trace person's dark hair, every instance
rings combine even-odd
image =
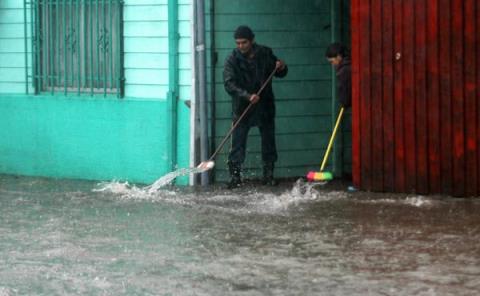
[[[342,57],[349,57],[350,54],[348,48],[344,45],[340,43],[336,42],[329,45],[326,50],[325,55],[328,58],[333,58],[339,55]]]
[[[234,34],[234,38],[237,39],[244,39],[253,40],[255,36],[253,32],[248,26],[242,25],[235,30]]]

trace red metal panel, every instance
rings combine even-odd
[[[475,26],[475,13],[476,1],[472,0],[465,0],[465,55],[465,111],[466,115],[465,117],[466,143],[465,147],[466,151],[466,187],[465,193],[469,196],[473,196],[477,194],[477,180],[478,176],[477,161],[477,152],[478,148],[477,143],[477,127],[476,116],[477,112],[476,91],[476,53],[475,36],[476,29]]]
[[[427,30],[427,69],[427,75],[428,79],[427,88],[427,110],[424,111],[428,113],[428,159],[429,165],[428,169],[429,177],[429,188],[431,193],[441,193],[440,184],[440,120],[439,91],[439,57],[438,34],[439,34],[438,25],[439,18],[438,17],[438,1],[427,1],[427,11],[428,15]]]
[[[372,190],[377,191],[383,191],[383,147],[383,124],[382,81],[382,27],[382,0],[371,0],[371,64],[371,104],[372,138],[372,148],[374,152],[371,154],[372,160]]]
[[[405,144],[406,152],[405,156],[406,174],[406,192],[414,192],[416,187],[416,155],[415,146],[416,148],[415,137],[416,132],[415,129],[415,76],[414,58],[416,49],[414,35],[415,31],[414,22],[412,24],[412,18],[414,18],[414,0],[403,0],[403,7],[404,14],[403,23],[403,73],[404,77],[403,82],[403,94],[404,116]]]
[[[441,166],[442,192],[448,194],[452,194],[452,180],[453,176],[452,169],[452,125],[451,102],[452,95],[451,80],[451,69],[450,65],[451,49],[450,43],[451,39],[450,8],[450,0],[439,0],[439,6],[440,28],[439,32],[440,66],[440,77],[441,121]]]
[[[359,73],[360,65],[360,34],[359,25],[360,21],[359,12],[359,4],[360,0],[351,0],[351,20],[352,60],[352,110],[360,110],[360,77]],[[352,168],[353,184],[359,189],[361,185],[361,170],[360,172],[361,161],[360,152],[361,146],[360,112],[356,111],[352,113]]]
[[[463,196],[465,192],[465,129],[464,97],[463,70],[464,65],[463,61],[464,57],[463,46],[463,0],[452,0],[452,32],[456,32],[452,36],[452,83],[453,93],[452,104],[453,118],[453,157],[453,182],[454,180],[453,193],[456,196]]]
[[[426,0],[416,0],[414,9],[415,13],[415,55],[414,59],[415,71],[415,80],[414,84],[415,92],[415,123],[416,137],[415,141],[416,145],[415,149],[416,161],[416,192],[423,194],[428,193],[428,174],[427,151],[428,147],[427,136],[427,114],[426,91],[427,87],[426,72],[426,13]]]
[[[360,16],[360,35],[362,39],[362,44],[360,50],[360,76],[362,80],[360,87],[360,96],[361,100],[360,107],[360,115],[361,125],[360,125],[362,140],[362,144],[360,153],[361,159],[361,188],[368,190],[372,190],[371,162],[372,147],[371,124],[371,73],[370,69],[371,65],[370,54],[371,56],[370,45],[371,28],[370,23],[371,19],[370,4],[370,0],[363,0],[362,4],[359,8]]]
[[[393,9],[393,0],[383,0],[382,15],[382,29],[383,33],[382,40],[382,52],[383,78],[383,153],[383,157],[384,161],[383,165],[384,171],[383,182],[384,191],[390,192],[394,191],[395,186],[394,157],[394,136],[394,96],[393,65],[394,59],[393,36],[393,22],[394,18]]]
[[[353,155],[359,159],[353,161],[358,166],[354,170],[354,177],[361,189],[425,193],[444,193],[459,196],[480,194],[480,109],[480,2],[473,0],[372,0],[368,1],[352,0],[353,82],[353,96],[354,132]]]
[[[480,50],[480,4],[476,2],[475,12],[476,10],[476,29],[477,27],[476,34],[476,51],[477,55],[476,62],[476,95],[477,109],[476,107],[477,115],[477,162],[477,185],[476,196],[480,195],[480,109],[480,93],[480,58],[479,54]]]
[[[394,43],[395,53],[394,76],[394,108],[395,112],[394,117],[395,139],[395,188],[397,192],[405,192],[405,150],[404,131],[403,124],[404,120],[403,103],[403,28],[403,0],[394,0]]]

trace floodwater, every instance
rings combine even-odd
[[[166,188],[153,192],[116,182],[100,184],[93,182],[55,180],[6,176],[0,176],[0,296],[15,295],[480,295],[480,199],[463,199],[347,192],[318,186],[314,187],[302,182],[287,184],[273,190],[262,186],[252,186],[232,192],[217,188],[202,190]]]

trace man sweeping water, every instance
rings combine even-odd
[[[270,77],[270,73],[275,71],[274,76],[282,78],[287,75],[288,69],[284,62],[276,57],[271,48],[255,43],[254,34],[248,26],[239,26],[234,33],[236,48],[226,59],[223,72],[225,89],[232,98],[232,118],[235,123],[246,109],[250,108],[233,132],[232,137],[232,147],[228,159],[228,163],[231,179],[228,185],[230,189],[241,186],[241,168],[245,158],[247,137],[251,127],[258,126],[261,138],[263,169],[263,177],[262,182],[265,186],[278,184],[274,178],[274,165],[277,160],[277,153],[275,139],[275,111],[274,94],[270,80],[259,96],[258,91]]]

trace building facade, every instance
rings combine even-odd
[[[276,175],[280,177],[297,177],[319,168],[338,110],[335,94],[335,75],[324,56],[326,46],[333,41],[349,41],[348,0],[288,0],[272,2],[267,0],[243,1],[211,0],[94,0],[90,1],[56,0],[1,0],[0,8],[0,173],[65,178],[97,180],[126,180],[132,182],[148,183],[176,168],[191,167],[199,162],[199,140],[203,133],[208,139],[209,153],[213,151],[232,123],[230,99],[223,89],[222,78],[223,61],[235,46],[232,34],[237,25],[247,24],[256,32],[256,42],[272,47],[275,53],[289,65],[290,72],[286,78],[274,82],[277,104],[276,134],[279,154]],[[351,139],[350,119],[348,115],[328,167],[339,176],[351,170]],[[249,137],[248,156],[245,166],[246,177],[260,176],[261,165],[259,136],[256,130]],[[228,177],[225,170],[228,147],[216,159],[216,169],[212,176],[212,181],[223,181]],[[203,12],[206,39],[204,44],[198,44],[198,4],[206,5]],[[199,105],[202,98],[208,103],[208,130],[199,129]],[[206,64],[201,68],[197,60],[205,48]],[[178,184],[195,183],[195,178],[182,178]],[[198,84],[201,71],[207,79],[202,86]],[[203,87],[207,93],[201,98],[198,90]]]
[[[0,173],[98,180],[124,180],[148,183],[177,167],[188,167],[190,163],[190,111],[183,101],[191,99],[192,69],[191,23],[192,7],[190,1],[152,0],[101,1],[1,0],[0,8]],[[183,178],[180,183],[189,181]]]

